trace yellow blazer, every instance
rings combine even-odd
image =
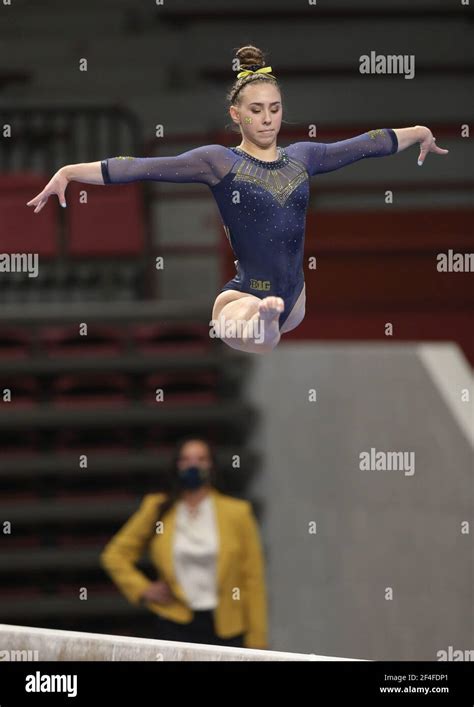
[[[214,612],[216,634],[222,638],[228,638],[240,633],[244,633],[244,646],[250,648],[267,648],[267,603],[263,552],[258,528],[250,503],[223,494],[211,487],[210,493],[215,505],[218,532],[220,541],[217,559],[217,582],[218,604]],[[150,601],[144,604],[148,609],[165,618],[181,623],[189,623],[193,617],[193,612],[175,575],[173,564],[173,542],[176,514],[175,504],[162,520],[162,527],[156,529],[158,505],[167,497],[164,493],[147,494],[138,509],[105,547],[100,557],[101,565],[131,603],[138,605],[142,594],[152,581],[135,566],[147,546],[150,558],[161,578],[167,582],[175,598],[172,603],[164,604]]]

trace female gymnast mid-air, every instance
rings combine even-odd
[[[422,165],[429,151],[444,156],[448,151],[437,146],[430,130],[424,126],[374,129],[352,138],[331,143],[308,141],[297,142],[283,148],[276,145],[282,119],[282,99],[279,85],[259,48],[247,46],[239,49],[236,55],[240,70],[228,95],[229,112],[241,135],[241,144],[231,148],[216,144],[202,146],[175,156],[141,158],[118,156],[95,162],[63,166],[39,194],[27,203],[38,213],[51,195],[56,194],[62,206],[66,206],[65,191],[69,181],[103,185],[148,180],[181,183],[204,183],[210,188],[222,217],[225,232],[235,256],[236,276],[223,286],[215,301],[212,313],[213,333],[231,347],[245,352],[264,353],[274,350],[282,335],[297,327],[305,316],[305,288],[303,262],[305,219],[309,198],[309,177],[338,169],[361,159],[388,156],[420,142],[418,165]]]

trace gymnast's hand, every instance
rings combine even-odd
[[[174,598],[169,586],[165,581],[154,581],[141,596],[140,600],[143,602],[147,601],[156,602],[162,604],[168,604],[172,602]]]
[[[55,194],[57,195],[61,206],[66,207],[65,194],[65,190],[69,181],[66,175],[64,168],[60,168],[54,175],[45,187],[40,193],[27,203],[28,206],[35,206],[34,213],[38,213],[46,203],[49,197]]]
[[[436,138],[432,134],[430,129],[424,126],[418,126],[420,133],[420,137],[418,141],[420,142],[420,153],[418,159],[418,165],[422,166],[426,157],[429,152],[433,152],[441,155],[448,154],[449,150],[441,148],[436,145]]]

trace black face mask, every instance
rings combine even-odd
[[[195,466],[191,466],[178,471],[178,479],[180,487],[187,490],[194,490],[203,486],[209,479],[209,471]]]

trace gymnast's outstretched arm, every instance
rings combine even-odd
[[[416,143],[420,143],[420,151],[418,159],[418,164],[422,165],[429,151],[438,154],[447,154],[448,150],[438,147],[430,130],[424,126],[415,126],[407,128],[396,129],[388,128],[376,129],[348,139],[330,143],[324,143],[304,141],[292,144],[286,149],[304,163],[310,176],[339,169],[361,159],[386,156],[399,152]]]
[[[136,181],[148,180],[181,183],[202,183],[211,187],[218,183],[229,171],[236,158],[232,152],[223,146],[215,144],[196,148],[175,156],[141,158],[129,156],[120,156],[108,158],[95,162],[67,165],[58,170],[43,190],[26,204],[30,206],[35,206],[34,213],[38,213],[51,195],[57,194],[62,207],[66,207],[65,191],[69,181],[75,181],[97,185],[126,183]]]

